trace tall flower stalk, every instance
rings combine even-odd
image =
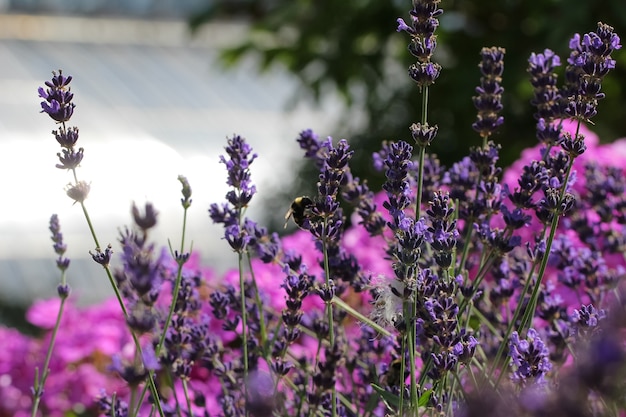
[[[409,67],[409,77],[416,83],[422,94],[422,101],[420,122],[411,125],[410,130],[418,150],[417,189],[415,207],[415,222],[419,222],[421,217],[426,147],[430,145],[436,136],[438,129],[438,125],[430,126],[428,122],[428,103],[429,89],[439,76],[441,71],[441,66],[431,60],[437,45],[437,38],[434,33],[439,25],[438,17],[444,12],[438,7],[440,0],[413,0],[413,7],[410,11],[410,25],[401,18],[397,19],[398,25],[397,32],[406,31],[412,38],[408,50],[418,61]],[[418,399],[415,363],[415,345],[416,335],[412,317],[417,309],[417,297],[407,297],[405,308],[409,354],[411,371],[411,400],[415,410]],[[410,278],[416,280],[416,275]]]
[[[57,215],[53,214],[50,219],[49,224],[49,229],[52,235],[51,238],[54,243],[53,248],[58,257],[56,261],[56,265],[61,274],[60,283],[57,287],[57,293],[60,299],[60,304],[58,309],[57,316],[52,332],[43,366],[35,369],[35,380],[32,388],[33,396],[33,400],[31,410],[31,417],[36,417],[41,399],[44,393],[45,385],[47,379],[50,373],[49,367],[56,339],[60,326],[63,313],[68,296],[70,295],[71,289],[66,279],[66,272],[70,264],[70,259],[64,256],[67,248],[63,240],[63,236],[61,232],[59,220]]]
[[[616,63],[610,54],[622,47],[619,37],[611,26],[599,22],[596,31],[587,33],[582,36],[575,34],[569,44],[571,50],[565,74],[566,84],[564,88],[564,94],[567,98],[567,106],[564,112],[566,116],[576,121],[577,125],[574,135],[566,134],[558,139],[568,162],[564,179],[551,185],[545,192],[545,198],[540,201],[541,213],[546,213],[546,218],[550,223],[549,235],[546,242],[546,250],[539,268],[537,279],[531,295],[529,307],[522,319],[522,330],[528,329],[531,324],[531,319],[537,305],[540,286],[548,264],[548,259],[555,237],[560,217],[566,214],[574,206],[574,197],[569,191],[571,174],[574,160],[585,152],[584,136],[579,133],[581,123],[592,123],[590,119],[597,114],[598,101],[606,96],[600,91],[603,78],[614,68]]]
[[[110,282],[125,318],[129,319],[129,313],[126,308],[119,289],[115,281],[109,265],[113,251],[110,244],[103,251],[100,244],[85,204],[91,187],[87,182],[78,179],[77,170],[83,159],[84,151],[83,147],[76,149],[76,144],[79,138],[79,131],[77,127],[68,127],[66,123],[71,119],[76,106],[73,102],[74,95],[69,85],[72,80],[72,76],[64,76],[61,70],[57,73],[53,73],[52,80],[44,82],[47,88],[38,88],[39,97],[43,99],[41,103],[42,113],[45,113],[57,123],[58,129],[52,132],[62,149],[57,155],[59,162],[56,167],[60,169],[71,170],[74,183],[68,184],[66,192],[69,198],[80,205],[95,245],[95,253],[90,252],[94,261],[102,265]],[[150,389],[160,415],[163,416],[163,412],[154,380],[152,371],[149,371],[147,376]],[[138,354],[140,358],[142,349],[137,335],[131,329],[131,333]]]
[[[247,396],[247,383],[250,367],[251,348],[248,321],[247,290],[248,286],[255,288],[255,281],[253,276],[250,282],[246,282],[246,277],[244,259],[250,256],[250,248],[255,242],[255,238],[258,232],[256,224],[245,217],[245,211],[256,191],[256,187],[251,182],[250,166],[257,157],[243,137],[236,135],[228,140],[228,144],[225,148],[228,157],[220,156],[220,162],[225,165],[228,173],[227,183],[232,189],[225,195],[228,203],[221,206],[213,204],[209,211],[211,217],[214,222],[225,224],[224,237],[238,257],[240,308],[242,331],[241,329],[244,390],[244,396]],[[264,332],[263,309],[257,296],[256,301],[259,311],[259,318]]]
[[[397,32],[406,31],[411,37],[411,41],[408,47],[409,51],[418,61],[411,65],[408,70],[409,76],[416,83],[422,94],[422,101],[420,122],[412,124],[410,128],[414,140],[419,150],[418,156],[417,195],[415,214],[415,219],[419,220],[422,202],[422,193],[425,153],[426,147],[430,145],[436,136],[438,129],[437,125],[430,126],[428,122],[428,99],[430,86],[435,83],[441,72],[441,66],[431,60],[437,46],[437,37],[434,33],[439,25],[438,17],[444,12],[438,6],[441,0],[413,0],[413,9],[409,11],[410,17],[410,25],[401,18],[396,19],[398,23]]]
[[[335,146],[330,137],[325,141],[320,142],[312,131],[308,130],[301,133],[298,141],[302,149],[306,150],[306,157],[313,158],[320,171],[319,178],[317,185],[318,194],[304,222],[300,227],[311,232],[323,257],[324,284],[316,291],[326,306],[326,317],[328,329],[328,340],[330,347],[327,351],[327,355],[334,359],[329,359],[326,366],[333,367],[338,359],[337,352],[335,312],[333,310],[333,302],[337,293],[337,284],[332,276],[339,275],[342,266],[347,260],[342,252],[340,247],[344,226],[343,214],[338,201],[342,188],[348,183],[351,177],[348,164],[354,152],[350,149],[346,140],[340,140]],[[333,417],[337,416],[337,393],[334,375],[328,383],[331,389],[331,413]]]

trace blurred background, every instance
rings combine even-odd
[[[311,128],[323,137],[348,138],[356,153],[352,168],[357,176],[368,178],[375,190],[383,177],[371,170],[370,157],[383,140],[409,139],[408,126],[419,119],[419,92],[405,73],[412,59],[406,50],[408,35],[395,33],[397,16],[407,19],[411,1],[347,0],[194,0],[70,1],[0,0],[0,84],[6,93],[0,97],[0,154],[6,155],[0,169],[3,203],[0,207],[0,301],[5,307],[3,317],[38,297],[53,296],[58,279],[47,229],[49,215],[58,212],[73,263],[67,276],[82,302],[94,302],[109,294],[107,278],[86,255],[92,247],[81,211],[63,194],[70,175],[54,168],[58,146],[49,133],[55,127],[49,118],[40,114],[36,89],[58,68],[75,77],[72,87],[78,108],[71,122],[80,128],[85,157],[79,175],[93,186],[87,203],[102,241],[116,243],[117,228],[130,222],[130,203],[152,201],[160,212],[160,226],[153,238],[160,243],[179,241],[181,217],[179,174],[187,175],[194,193],[188,232],[205,265],[222,270],[234,264],[234,258],[220,240],[221,230],[211,225],[206,211],[210,203],[222,201],[226,189],[223,165],[217,163],[227,136],[237,133],[246,137],[259,155],[252,173],[259,190],[251,215],[276,230],[282,230],[282,216],[294,196],[311,192],[317,179],[311,167],[302,162],[294,139],[302,129]],[[526,64],[529,54],[551,48],[565,61],[571,35],[595,30],[598,20],[614,26],[617,33],[626,36],[626,11],[621,0],[571,1],[488,0],[442,1],[436,60],[444,67],[441,76],[431,90],[428,121],[441,127],[431,150],[448,166],[481,141],[471,128],[476,114],[470,99],[479,80],[479,50],[484,46],[506,47],[504,82],[505,125],[494,139],[502,145],[502,166],[514,161],[522,148],[536,144]],[[607,142],[626,135],[625,109],[626,52],[617,52],[617,68],[603,83],[607,98],[601,102],[593,129]]]
[[[0,183],[2,199],[0,211],[0,322],[20,316],[21,310],[36,298],[55,296],[59,277],[47,224],[52,213],[58,213],[71,262],[67,277],[79,303],[93,303],[112,294],[105,273],[87,254],[95,249],[81,210],[65,195],[64,188],[71,180],[71,173],[54,168],[60,148],[50,132],[57,127],[47,115],[41,113],[37,89],[59,69],[74,77],[71,86],[77,107],[70,124],[80,128],[79,146],[84,147],[85,156],[77,176],[91,184],[91,192],[86,202],[101,244],[111,243],[118,253],[118,228],[131,223],[130,208],[134,200],[141,208],[146,201],[153,202],[159,212],[159,224],[151,239],[164,248],[170,238],[175,248],[180,245],[182,214],[179,174],[187,176],[193,191],[193,203],[189,211],[187,241],[201,256],[201,263],[220,271],[236,265],[236,257],[222,240],[222,228],[212,225],[207,211],[211,203],[226,201],[226,170],[218,161],[228,138],[235,133],[245,136],[259,157],[252,167],[253,180],[262,195],[290,186],[298,147],[294,139],[300,130],[309,127],[328,134],[336,122],[342,104],[336,95],[317,109],[311,104],[289,102],[298,87],[298,79],[282,67],[260,75],[252,56],[233,69],[225,69],[218,59],[220,51],[246,39],[248,25],[241,21],[216,21],[191,34],[187,18],[204,3],[197,1],[45,1],[0,2],[0,102]],[[260,202],[248,212],[254,218],[261,218],[263,210]],[[286,204],[276,216],[282,218],[288,208]]]
[[[262,71],[284,65],[301,80],[301,95],[315,101],[331,92],[338,92],[351,111],[344,113],[342,122],[333,131],[337,137],[349,137],[352,144],[358,143],[359,151],[351,164],[356,175],[370,179],[370,184],[378,185],[383,177],[372,172],[370,161],[371,153],[379,150],[381,140],[407,139],[410,123],[419,122],[421,95],[406,73],[406,68],[415,60],[407,51],[408,35],[395,33],[397,16],[408,20],[409,0],[380,1],[376,0],[316,0],[297,0],[249,1],[215,0],[191,19],[192,27],[199,28],[216,19],[233,19],[245,15],[250,23],[250,35],[236,47],[222,51],[221,58],[235,67],[244,57],[260,57]],[[469,146],[481,143],[471,126],[477,115],[471,100],[479,81],[479,53],[482,47],[500,46],[506,48],[503,97],[505,125],[493,139],[502,145],[501,161],[504,167],[517,158],[522,148],[536,144],[534,110],[530,104],[532,90],[526,70],[528,58],[532,52],[541,53],[547,47],[560,55],[564,64],[569,54],[568,43],[573,34],[595,31],[598,21],[614,26],[616,32],[626,38],[626,8],[623,0],[598,0],[592,1],[546,0],[542,1],[520,0],[493,1],[483,0],[443,0],[438,6],[444,10],[437,33],[438,45],[434,58],[443,67],[441,75],[429,92],[429,124],[439,124],[440,130],[430,149],[447,165],[465,155]],[[618,51],[614,55],[618,67],[602,84],[607,96],[600,104],[593,128],[605,142],[626,135],[623,111],[625,102],[626,52]]]

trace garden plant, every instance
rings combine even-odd
[[[506,71],[526,71],[533,89],[537,143],[508,168],[499,166],[501,116],[505,49],[495,46],[477,51],[477,92],[471,99],[477,113],[466,157],[446,168],[428,149],[442,127],[429,119],[429,96],[437,93],[436,80],[447,73],[433,58],[441,1],[414,0],[407,19],[397,19],[397,32],[408,39],[408,52],[416,59],[407,72],[422,96],[421,113],[407,130],[407,137],[381,142],[380,151],[372,155],[373,166],[386,176],[382,191],[371,191],[366,180],[351,175],[350,160],[356,152],[347,140],[321,139],[310,128],[299,133],[296,140],[303,152],[319,171],[314,195],[296,196],[285,217],[298,227],[285,237],[269,230],[245,215],[258,191],[253,181],[255,154],[249,141],[236,134],[228,139],[221,160],[229,189],[224,201],[203,208],[214,223],[223,225],[223,242],[231,248],[238,267],[220,276],[201,263],[186,235],[188,212],[192,208],[192,187],[184,176],[179,176],[183,217],[180,236],[169,243],[151,241],[151,229],[158,223],[158,209],[151,204],[130,208],[134,225],[121,229],[118,243],[100,242],[88,210],[90,183],[80,176],[80,164],[89,162],[89,139],[79,138],[79,128],[69,125],[76,107],[70,85],[88,74],[68,75],[59,70],[39,90],[42,112],[56,123],[52,134],[61,147],[56,167],[71,177],[66,193],[84,217],[94,244],[90,254],[102,271],[92,279],[108,279],[116,296],[99,305],[76,308],[70,286],[72,270],[58,216],[51,216],[50,227],[60,275],[57,298],[35,302],[26,315],[30,322],[44,330],[42,337],[30,337],[8,328],[0,328],[0,416],[424,416],[626,416],[626,310],[623,280],[626,273],[626,139],[603,145],[593,131],[593,119],[604,95],[601,83],[614,67],[621,40],[610,25],[598,22],[592,32],[572,35],[566,59],[549,49],[530,55],[527,66]],[[351,223],[343,215],[346,206],[354,207]]]

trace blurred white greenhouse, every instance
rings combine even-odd
[[[279,70],[259,76],[252,61],[229,71],[217,63],[218,49],[243,37],[243,24],[213,23],[191,38],[183,14],[170,13],[167,19],[150,18],[125,18],[39,14],[25,6],[35,3],[49,7],[44,12],[68,12],[58,5],[77,2],[16,2],[0,1],[0,154],[3,160],[0,166],[0,303],[24,305],[39,297],[53,297],[58,279],[48,228],[50,214],[58,213],[72,263],[67,277],[81,303],[95,302],[110,293],[105,274],[87,255],[94,248],[82,212],[64,193],[71,174],[55,168],[58,145],[50,133],[55,127],[51,119],[41,113],[37,90],[54,70],[63,69],[64,74],[73,75],[72,89],[77,107],[70,124],[80,128],[79,144],[86,150],[79,177],[91,183],[91,194],[86,202],[102,244],[117,244],[118,227],[130,223],[130,203],[152,202],[160,213],[158,231],[151,237],[164,246],[168,238],[179,244],[182,215],[179,173],[188,177],[193,190],[193,201],[188,222],[188,239],[202,255],[202,264],[224,270],[236,261],[221,239],[221,229],[212,225],[206,210],[212,202],[221,202],[226,190],[224,166],[217,162],[228,137],[235,133],[245,136],[259,155],[252,173],[260,193],[287,186],[294,159],[300,154],[294,139],[302,129],[310,128],[327,135],[341,109],[338,100],[331,100],[318,111],[307,105],[286,109],[297,85],[291,75]],[[179,2],[142,2],[128,2],[138,7],[146,4],[171,6]],[[91,1],[92,9],[110,2]],[[200,2],[180,2],[191,8]]]

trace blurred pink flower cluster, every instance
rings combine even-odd
[[[116,300],[110,299],[100,304],[84,308],[78,308],[71,303],[66,305],[59,333],[50,365],[50,374],[46,382],[41,407],[47,417],[64,417],[69,410],[78,413],[86,411],[93,406],[94,398],[104,389],[117,392],[122,395],[126,393],[125,383],[107,371],[112,355],[122,352],[133,352],[133,344]],[[27,321],[45,331],[43,338],[35,338],[23,335],[16,330],[0,327],[0,338],[3,347],[0,351],[0,416],[29,416],[32,399],[31,389],[33,385],[35,369],[41,368],[49,345],[50,331],[54,325],[61,300],[55,298],[34,303],[27,313]]]
[[[578,134],[583,135],[587,148],[585,152],[574,160],[572,176],[571,177],[572,191],[577,194],[576,198],[584,201],[590,197],[589,192],[585,187],[587,182],[585,175],[586,167],[593,165],[603,168],[613,167],[621,171],[622,176],[626,175],[626,138],[622,138],[606,144],[601,144],[598,136],[582,123]],[[541,160],[545,145],[540,144],[522,151],[520,158],[504,171],[501,184],[508,186],[511,191],[517,186],[517,181],[524,166],[529,164],[533,160]],[[587,304],[591,302],[584,294],[575,292],[558,281],[559,271],[550,266],[546,272],[547,282],[554,286],[552,290],[553,294],[564,299],[568,313],[572,313],[574,308],[579,308],[582,303]],[[571,218],[565,217],[559,223],[559,232],[552,249],[552,253],[560,247],[567,246],[583,255],[588,256],[589,246],[581,241],[579,236],[571,226]],[[613,229],[618,234],[624,234],[624,227],[614,220],[600,226],[601,220],[599,214],[593,210],[587,209],[580,214],[587,219],[588,224],[596,230],[600,227]],[[608,268],[616,268],[619,274],[623,275],[626,267],[626,261],[623,254],[613,254],[603,253],[602,257]],[[518,231],[524,242],[532,242],[532,237],[540,232],[541,224],[534,215],[531,224],[527,227]],[[577,123],[572,120],[563,120],[562,125],[563,130],[574,136],[576,133]],[[551,153],[557,152],[561,148],[557,146],[552,149]]]

